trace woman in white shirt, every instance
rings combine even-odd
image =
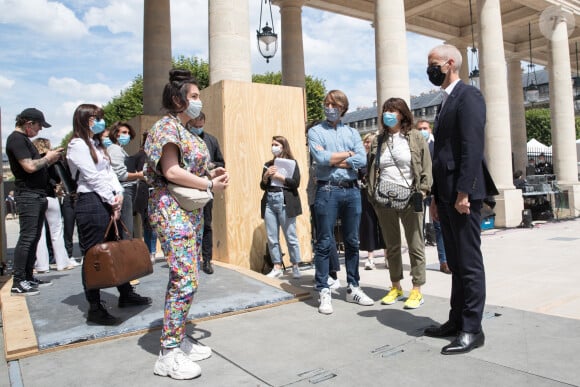
[[[123,199],[123,189],[110,165],[110,159],[100,139],[100,135],[105,129],[105,123],[103,117],[103,110],[95,105],[87,104],[80,104],[75,111],[73,118],[73,137],[68,146],[67,155],[67,161],[73,177],[79,172],[77,192],[78,196],[75,206],[75,213],[77,221],[79,237],[79,242],[83,256],[93,246],[103,241],[104,235],[111,216],[118,220],[120,216]],[[100,300],[100,289],[85,289],[85,296],[90,305],[86,321],[102,325],[116,325],[122,321],[111,315]],[[128,282],[117,287],[120,293],[118,307],[123,307],[139,305],[147,305],[152,302],[151,298],[139,296]],[[83,274],[83,287],[85,287],[85,279]]]
[[[109,129],[109,133],[108,137],[112,143],[107,148],[107,153],[109,154],[112,168],[123,188],[123,204],[121,210],[121,220],[127,227],[129,234],[123,239],[128,239],[133,237],[133,202],[135,195],[136,184],[139,179],[143,179],[143,171],[135,171],[134,158],[130,158],[124,148],[134,138],[136,134],[134,130],[128,123],[122,122],[115,122]],[[132,165],[128,165],[128,160],[133,160]]]

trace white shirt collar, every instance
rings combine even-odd
[[[447,95],[450,95],[454,88],[460,80],[461,79],[457,79],[448,86],[443,90]]]

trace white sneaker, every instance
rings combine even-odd
[[[154,374],[162,376],[168,376],[174,379],[182,380],[187,379],[192,379],[201,376],[201,369],[198,364],[189,359],[187,355],[179,348],[175,348],[168,351],[167,355],[163,355],[163,351],[161,351],[154,367]]]
[[[154,253],[150,253],[150,259],[152,264],[154,265],[156,261],[156,254]]]
[[[368,259],[365,264],[364,268],[366,269],[364,270],[372,270],[376,268],[375,264],[373,260],[374,259]]]
[[[283,275],[283,271],[281,269],[277,269],[273,268],[266,276],[270,278],[277,278],[282,276]]]
[[[200,361],[208,358],[212,356],[212,351],[210,347],[200,344],[190,337],[189,336],[185,336],[182,342],[180,347],[183,352],[190,360],[195,361]]]
[[[320,304],[318,309],[319,313],[326,314],[331,314],[333,313],[333,309],[331,301],[332,301],[331,295],[331,291],[330,290],[325,288],[320,291]]]
[[[360,305],[369,306],[373,305],[374,301],[364,293],[364,292],[360,287],[356,287],[348,285],[347,289],[346,300],[347,302],[356,303]]]
[[[71,257],[70,259],[69,257],[69,266],[77,267],[80,266],[80,265],[75,258]]]
[[[327,285],[328,283],[330,289],[335,290],[339,288],[340,288],[340,281],[338,278],[335,280],[331,277],[329,276],[327,281]]]
[[[298,265],[293,265],[292,271],[292,275],[294,279],[298,279],[301,278],[301,273]]]

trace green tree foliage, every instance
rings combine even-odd
[[[103,107],[105,112],[105,119],[107,123],[112,123],[116,121],[126,121],[143,113],[143,79],[142,75],[138,75],[129,87],[121,92],[119,96],[115,97]],[[306,93],[307,113],[308,121],[323,119],[324,113],[322,104],[326,91],[324,81],[310,76],[306,76]],[[209,65],[207,61],[194,57],[179,56],[173,59],[172,64],[173,68],[182,68],[190,70],[199,83],[201,90],[209,85]],[[274,73],[270,72],[265,74],[253,76],[252,82],[279,85],[283,82],[281,72]]]
[[[115,97],[103,107],[105,112],[105,120],[108,124],[117,121],[126,121],[136,116],[143,114],[143,79],[142,75],[138,75],[127,89],[123,90],[119,96]],[[198,80],[201,90],[209,85],[209,66],[208,62],[197,58],[188,58],[184,56],[180,56],[172,60],[172,68],[181,68],[190,70],[194,77]]]
[[[527,139],[528,141],[533,138],[548,146],[552,145],[551,126],[551,113],[550,109],[530,109],[525,112],[526,117]],[[580,117],[575,117],[575,127],[576,139],[580,139]]]
[[[324,119],[323,101],[326,94],[326,89],[324,81],[307,75],[305,80],[306,82],[306,96],[307,120],[310,121]],[[282,76],[281,72],[269,72],[265,74],[253,75],[252,80],[255,83],[260,83],[278,85],[282,85]]]
[[[530,109],[525,112],[526,118],[527,141],[533,138],[542,143],[548,146],[551,145],[551,118],[549,109]]]

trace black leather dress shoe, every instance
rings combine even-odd
[[[214,272],[213,265],[212,267],[211,261],[204,261],[202,266],[202,270],[207,274],[213,274]]]
[[[438,327],[432,326],[425,329],[424,334],[430,337],[441,337],[456,336],[459,331],[453,322],[448,321]]]
[[[485,338],[483,331],[481,331],[478,333],[470,333],[461,331],[457,336],[453,342],[446,346],[442,348],[441,353],[445,355],[460,354],[467,353],[476,348],[484,346]]]

